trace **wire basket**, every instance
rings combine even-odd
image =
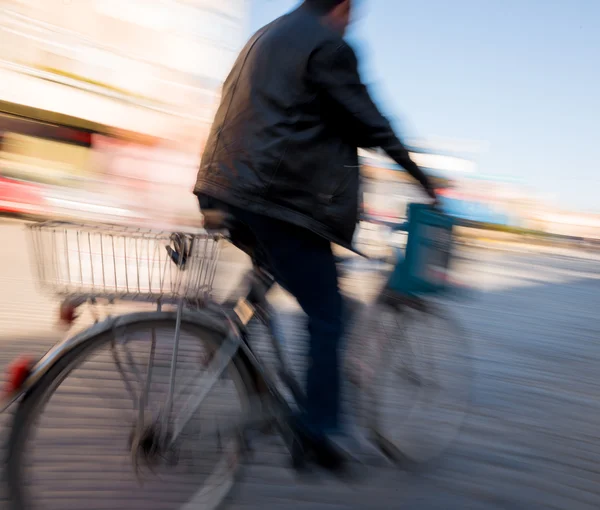
[[[134,227],[111,225],[89,225],[54,221],[34,224],[28,226],[36,276],[43,290],[64,297],[74,296],[90,299],[97,298],[152,301],[205,300],[211,293],[223,237],[221,233],[209,232],[182,234]],[[174,244],[181,252],[179,258],[172,256]]]

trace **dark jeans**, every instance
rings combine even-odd
[[[239,224],[230,230],[232,242],[246,251],[251,244],[255,262],[269,271],[280,285],[293,295],[308,317],[308,329],[310,337],[306,394],[307,398],[303,421],[312,433],[317,435],[333,433],[339,429],[340,401],[340,342],[342,335],[342,299],[338,286],[336,265],[330,242],[308,230],[288,223],[226,205],[207,197],[199,197],[200,207],[206,209],[220,209],[232,214]]]

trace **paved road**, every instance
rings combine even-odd
[[[245,476],[230,498],[229,508],[252,510],[257,508],[331,510],[346,508],[401,509],[550,509],[579,510],[600,508],[600,445],[598,427],[600,416],[598,368],[600,364],[600,327],[596,312],[600,307],[600,262],[593,257],[556,256],[475,251],[469,254],[472,259],[460,272],[461,277],[476,288],[469,300],[451,306],[471,332],[474,340],[476,375],[473,406],[463,432],[455,446],[436,466],[417,474],[381,466],[372,468],[363,480],[350,486],[332,479],[298,480],[287,466],[288,460],[276,438],[262,438],[259,451],[244,471]],[[63,426],[40,440],[44,479],[60,495],[61,508],[148,508],[169,508],[171,485],[150,484],[154,502],[142,504],[129,482],[132,477],[123,461],[118,478],[102,471],[112,459],[115,436],[85,426],[93,418],[108,420],[110,412],[87,411],[93,407],[77,385],[63,394],[63,412],[50,416],[63,420]],[[0,257],[0,286],[1,365],[22,351],[40,356],[59,335],[54,329],[55,303],[38,292],[32,280],[21,223],[7,223],[0,226],[4,249]],[[225,253],[227,271],[220,281],[232,285],[243,265],[239,258]],[[278,301],[287,321],[301,321],[293,305],[282,297]],[[90,495],[102,484],[106,495],[91,501]],[[354,279],[354,289],[373,285]],[[63,444],[78,445],[73,454],[62,448]],[[107,387],[111,384],[98,374],[98,381]],[[0,418],[3,427],[10,414]],[[90,473],[97,473],[97,480],[90,480]],[[68,483],[74,484],[71,491],[66,493]],[[110,411],[121,410],[116,403]]]

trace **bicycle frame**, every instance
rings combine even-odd
[[[267,371],[254,352],[246,328],[253,318],[257,318],[263,322],[267,328],[272,347],[276,354],[279,370],[277,374],[292,393],[297,403],[301,405],[304,399],[304,394],[288,366],[283,349],[281,347],[282,343],[273,324],[273,313],[266,296],[274,285],[274,277],[256,266],[246,274],[244,281],[250,286],[247,295],[237,299],[233,308],[233,319],[228,317],[231,331],[212,360],[204,375],[194,383],[194,387],[201,388],[200,392],[190,397],[183,413],[175,419],[174,429],[170,438],[170,444],[174,443],[186,425],[194,415],[215,383],[240,349],[248,370],[257,385],[263,384],[279,411],[288,416],[291,410],[285,398],[280,392],[274,379]],[[173,357],[173,364],[177,360]],[[167,409],[171,408],[168,402]],[[174,344],[178,343],[177,337]],[[167,414],[164,419],[168,420]]]

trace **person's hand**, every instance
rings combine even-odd
[[[439,207],[439,200],[435,190],[432,186],[426,186],[426,191],[428,195],[432,201],[431,203],[432,207],[437,208]]]

